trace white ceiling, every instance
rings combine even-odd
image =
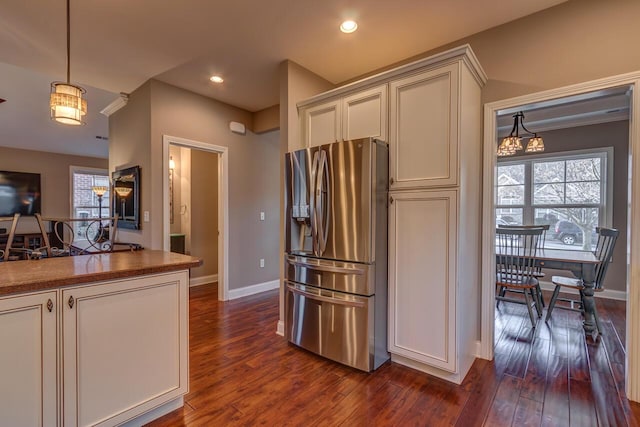
[[[185,0],[172,2],[152,0],[71,0],[71,82],[114,93],[130,92],[152,77],[251,111],[255,111],[277,104],[279,100],[278,64],[288,58],[334,83],[341,82],[461,38],[561,3],[566,0],[535,0],[519,1],[497,0],[352,0],[348,2],[341,0]],[[63,80],[65,75],[65,0],[3,1],[0,17],[0,62],[28,69],[46,76],[45,92],[50,80]],[[354,17],[359,24],[358,32],[348,35],[338,32],[340,20]],[[214,73],[225,77],[224,84],[215,85],[207,80]],[[7,99],[0,111],[14,101],[0,85],[0,98]],[[101,108],[89,93],[88,102]]]

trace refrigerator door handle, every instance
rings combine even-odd
[[[292,292],[313,300],[334,304],[355,307],[361,308],[367,305],[363,302],[350,300],[340,299],[313,293],[308,292],[297,287],[291,285],[287,285],[288,289]]]
[[[349,274],[354,275],[363,275],[367,272],[365,270],[358,268],[341,267],[337,266],[320,263],[314,264],[307,263],[303,261],[299,261],[296,257],[288,257],[287,262],[292,265],[312,270],[323,271],[335,273]]]
[[[318,238],[317,215],[316,207],[317,201],[316,194],[315,190],[318,172],[319,162],[319,156],[317,150],[313,157],[311,172],[310,193],[310,205],[311,225],[312,245],[314,254],[318,256],[319,254],[319,250],[317,242]]]
[[[328,233],[330,214],[331,186],[326,151],[320,151],[319,164],[319,171],[316,180],[316,199],[321,202],[317,205],[319,219],[318,224],[320,228],[318,235],[319,251],[318,255],[322,255],[326,248]],[[323,198],[323,192],[327,194]]]

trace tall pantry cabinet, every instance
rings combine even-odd
[[[393,361],[421,370],[456,383],[462,382],[476,355],[480,326],[481,144],[481,88],[486,82],[486,76],[469,46],[465,45],[330,91],[298,104],[303,139],[308,146],[349,139],[351,135],[343,128],[349,124],[347,99],[365,99],[369,104],[357,110],[357,137],[373,136],[389,142],[389,326],[388,347]],[[331,125],[319,129],[313,115],[319,111],[328,111],[334,106]],[[372,93],[384,94],[372,98]]]

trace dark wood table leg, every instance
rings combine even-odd
[[[584,287],[583,293],[584,297],[583,299],[584,309],[584,321],[583,326],[586,333],[592,337],[592,339],[596,340],[598,336],[598,330],[596,326],[594,314],[595,310],[594,291],[595,269],[595,265],[591,264],[583,264],[581,274]]]

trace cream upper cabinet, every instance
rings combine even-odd
[[[388,108],[387,104],[387,84],[355,93],[342,99],[342,140],[350,140],[368,137],[374,137],[386,141],[387,137]]]
[[[0,298],[0,342],[2,346],[0,353],[0,426],[58,426],[57,413],[57,316],[56,291],[42,293],[4,298]]]
[[[387,84],[356,92],[342,98],[312,104],[301,109],[301,131],[304,147],[309,147],[341,141],[370,137],[378,138],[386,141],[388,119]]]
[[[63,289],[62,302],[64,425],[117,425],[188,392],[188,272],[184,271]]]
[[[390,196],[389,215],[389,350],[395,359],[399,356],[409,361],[416,361],[450,372],[457,372],[456,339],[456,275],[457,209],[457,191],[437,191],[401,192]]]
[[[341,140],[342,124],[342,104],[341,100],[334,100],[303,109],[301,113],[302,117],[302,127],[301,132],[305,148],[336,142]]]
[[[395,80],[390,83],[390,190],[421,187],[457,185],[458,166],[458,88],[459,64],[456,63]]]

